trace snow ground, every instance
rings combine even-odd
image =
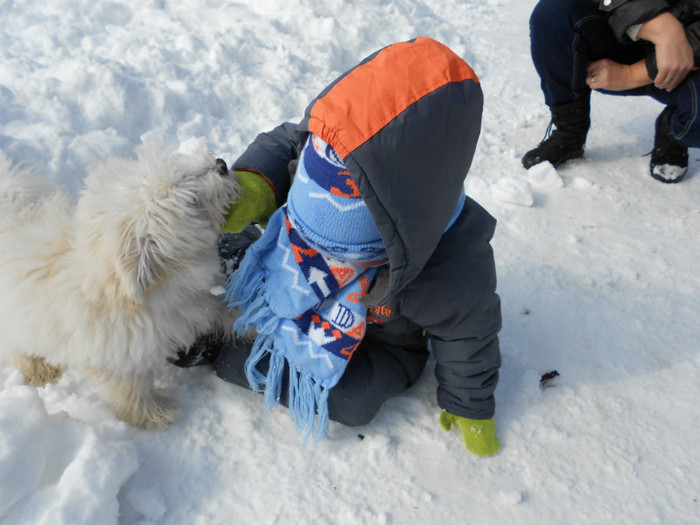
[[[332,440],[303,447],[284,408],[266,415],[259,396],[216,379],[208,370],[164,370],[160,382],[183,406],[183,418],[163,434],[135,430],[116,420],[81,377],[69,372],[58,384],[37,390],[23,385],[20,375],[5,363],[0,368],[0,519],[3,524],[240,524],[257,523],[402,524],[406,523],[545,524],[571,523],[700,524],[699,384],[700,231],[700,154],[692,149],[689,174],[680,185],[661,185],[646,174],[655,117],[661,107],[652,100],[595,95],[586,157],[556,171],[548,165],[525,172],[518,158],[541,139],[549,119],[529,55],[528,19],[535,0],[381,0],[259,0],[255,2],[135,0],[47,0],[41,4],[0,0],[0,155],[35,165],[38,171],[77,192],[85,173],[108,154],[126,155],[143,140],[203,141],[220,156],[232,161],[257,134],[285,120],[298,120],[309,99],[339,74],[381,46],[425,34],[446,43],[469,62],[480,77],[486,97],[483,130],[466,189],[500,221],[494,241],[504,316],[501,338],[503,361],[496,420],[503,451],[489,459],[468,455],[457,433],[445,433],[437,423],[436,384],[430,364],[414,389],[388,402],[372,423],[360,429],[331,425]],[[558,371],[549,388],[539,388],[542,374]]]

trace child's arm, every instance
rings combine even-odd
[[[496,292],[496,273],[490,242],[496,222],[485,210],[468,197],[462,214],[443,237],[433,255],[417,279],[409,285],[401,308],[402,314],[426,330],[436,362],[435,374],[438,380],[438,405],[451,416],[442,416],[442,423],[446,428],[456,423],[462,432],[467,448],[476,454],[495,453],[500,446],[495,437],[493,418],[495,411],[494,393],[498,380],[501,361],[498,336],[501,326],[500,300]]]
[[[491,300],[485,297],[472,310],[472,319],[462,319],[461,324],[467,329],[472,326],[471,335],[460,340],[450,341],[431,336],[431,345],[436,361],[435,373],[439,383],[438,392],[438,403],[443,410],[440,417],[440,425],[448,431],[454,423],[461,430],[466,448],[471,452],[480,456],[491,456],[500,450],[500,443],[496,437],[494,417],[495,409],[494,393],[498,380],[501,361],[497,334],[500,327],[500,311],[495,294]],[[440,331],[440,327],[433,327],[432,330]],[[454,317],[448,322],[455,322]]]
[[[233,168],[239,180],[241,192],[228,217],[224,232],[233,233],[240,231],[252,222],[266,223],[272,213],[285,202],[295,168],[300,146],[303,142],[302,133],[298,132],[297,124],[285,123],[270,131],[259,134],[246,150],[233,164]]]

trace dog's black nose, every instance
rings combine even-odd
[[[226,162],[222,159],[217,157],[216,162],[216,167],[218,171],[221,176],[227,176],[228,174],[228,168]]]

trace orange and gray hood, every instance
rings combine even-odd
[[[448,224],[464,192],[464,181],[471,164],[480,131],[483,97],[478,78],[469,65],[443,44],[429,38],[419,37],[414,40],[391,45],[373,54],[329,85],[308,107],[299,128],[319,136],[333,147],[345,164],[365,201],[384,241],[390,263],[379,275],[364,302],[368,304],[380,304],[416,277],[432,254]]]

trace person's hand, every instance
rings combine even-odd
[[[493,418],[482,420],[472,419],[454,415],[445,411],[441,411],[439,422],[443,429],[449,431],[453,425],[457,425],[462,434],[466,448],[472,453],[478,456],[487,457],[495,455],[500,449],[501,445],[495,434],[495,422]]]
[[[654,80],[654,85],[658,88],[670,91],[676,88],[694,68],[694,57],[692,48],[689,43],[682,25],[671,13],[665,12],[642,24],[638,34],[639,38],[652,42],[655,46],[655,55],[658,72]]]
[[[592,89],[602,89],[612,91],[621,91],[631,89],[649,84],[652,82],[648,75],[644,61],[640,61],[634,64],[630,65],[621,64],[608,59],[602,59],[590,63],[587,69],[586,83]]]
[[[231,207],[222,233],[238,233],[252,223],[257,222],[264,226],[276,208],[276,200],[273,190],[260,174],[248,171],[238,170],[234,172],[238,179],[240,190],[237,200]]]

